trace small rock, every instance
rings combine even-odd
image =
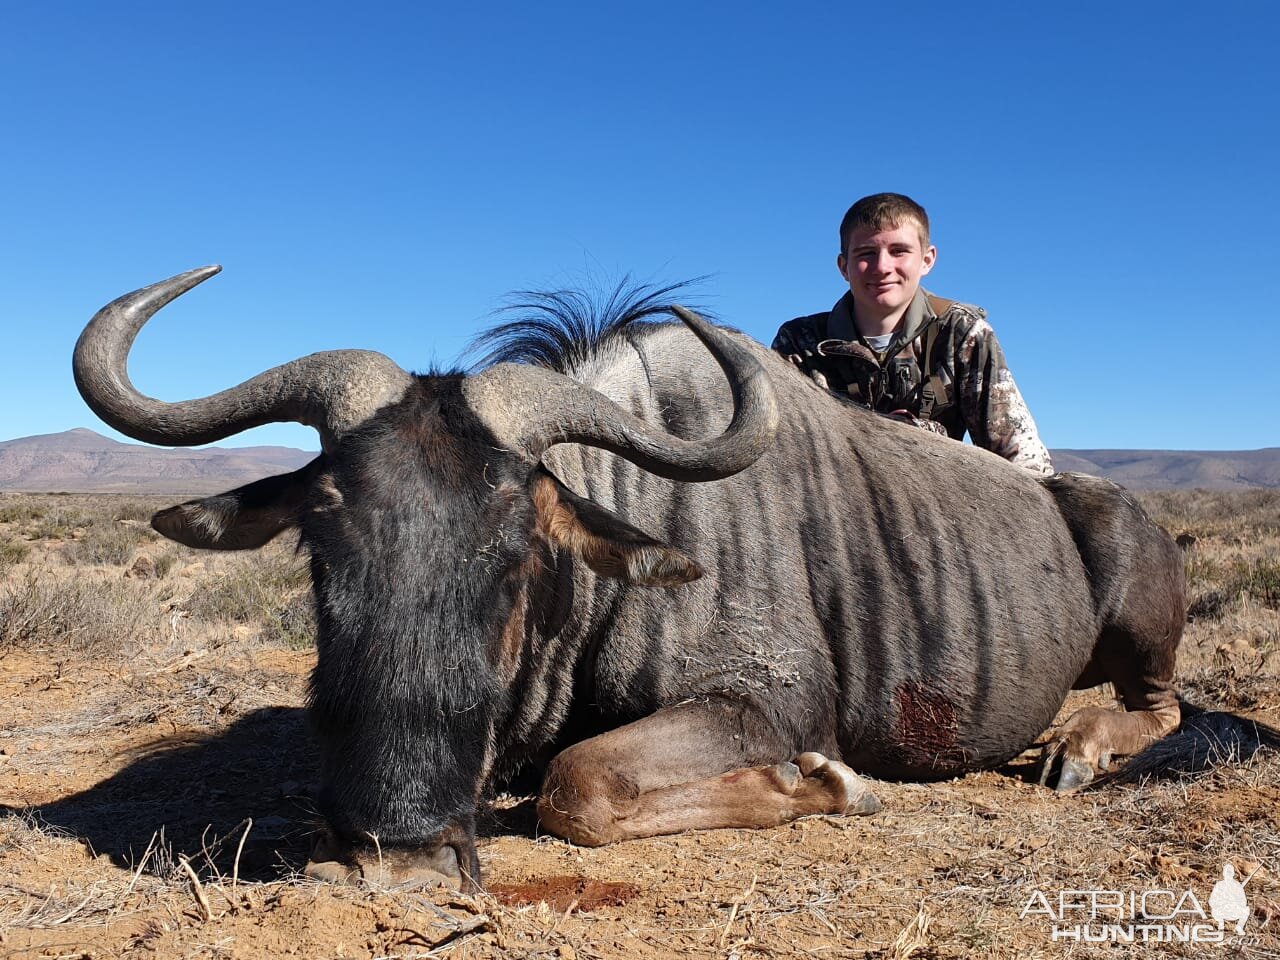
[[[575,950],[570,946],[566,944],[558,945],[557,954],[560,960],[576,960],[577,955]]]
[[[138,579],[151,579],[157,577],[157,569],[155,561],[151,557],[144,555],[138,555],[131,567],[125,573],[125,578]]]

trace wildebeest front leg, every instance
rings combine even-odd
[[[546,829],[582,846],[595,846],[622,840],[715,828],[764,828],[813,814],[872,814],[882,807],[866,782],[843,763],[815,752],[804,752],[788,759],[788,745],[744,732],[744,717],[734,715],[736,704],[692,702],[661,709],[653,715],[568,748],[551,761],[538,802],[539,818]]]

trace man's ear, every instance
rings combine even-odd
[[[291,473],[266,478],[211,497],[190,501],[161,511],[154,515],[151,522],[153,528],[167,538],[191,547],[207,549],[232,550],[255,549],[262,546],[289,527],[297,525],[310,483],[319,470],[323,457],[319,457],[305,467]]]
[[[847,259],[846,254],[842,253],[837,256],[837,266],[841,275],[846,281],[850,280],[847,270]]]
[[[697,563],[683,554],[632,526],[605,508],[575,494],[544,468],[539,468],[533,479],[533,496],[540,530],[549,541],[579,558],[598,574],[644,585],[677,586],[700,578],[704,573]]]
[[[937,248],[933,245],[929,245],[924,251],[922,257],[923,267],[922,265],[921,276],[927,275],[936,263],[937,253]]]

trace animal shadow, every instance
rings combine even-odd
[[[304,710],[271,706],[246,715],[225,731],[197,740],[161,741],[139,751],[126,768],[86,790],[51,803],[25,809],[39,823],[88,842],[97,855],[106,855],[122,867],[135,868],[152,847],[152,868],[170,866],[184,855],[197,870],[230,874],[249,819],[253,821],[239,858],[239,876],[261,880],[276,879],[302,869],[310,849],[310,835],[319,818],[312,795],[318,776],[318,758],[307,727]]]

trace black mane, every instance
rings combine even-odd
[[[670,311],[678,303],[692,307],[687,301],[671,295],[700,282],[702,278],[659,286],[632,283],[628,277],[607,293],[568,289],[555,291],[520,291],[511,295],[508,305],[497,312],[511,318],[476,337],[467,348],[466,355],[480,355],[476,367],[483,368],[506,362],[529,364],[567,373],[581,366],[624,329]]]

